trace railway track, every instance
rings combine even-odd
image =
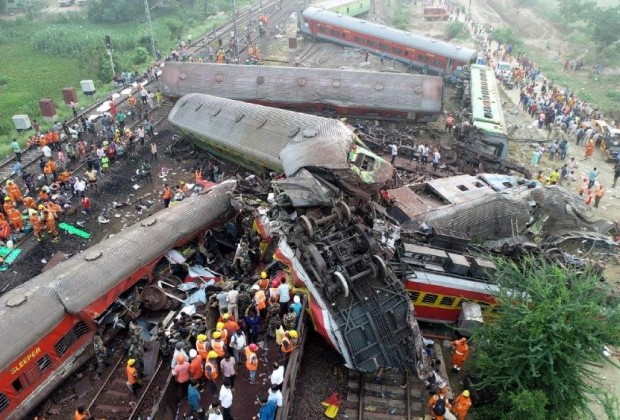
[[[350,370],[348,383],[347,406],[344,415],[350,419],[365,420],[413,420],[424,416],[423,392],[417,385],[420,381],[416,381],[408,373],[397,371],[385,371],[381,376],[381,380],[373,379],[374,374]]]

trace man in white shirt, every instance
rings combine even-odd
[[[246,347],[247,343],[245,334],[240,327],[232,336],[230,339],[229,345],[233,352],[233,356],[236,361],[238,365],[241,365],[241,354],[242,350]]]
[[[47,144],[41,148],[41,150],[46,160],[49,160],[52,156],[52,152],[50,147]]]
[[[274,370],[272,372],[270,376],[270,379],[272,386],[277,386],[278,389],[282,389],[281,388],[283,382],[284,372],[285,371],[284,366],[279,365],[276,361],[273,365]]]
[[[389,146],[391,150],[391,156],[392,156],[391,160],[391,164],[393,165],[397,156],[398,152],[398,148],[396,144],[390,144]]]
[[[239,321],[238,314],[238,310],[237,299],[239,294],[238,290],[234,289],[231,289],[228,293],[227,297],[227,301],[228,305],[227,306],[228,314],[231,314],[237,322]]]
[[[272,385],[270,389],[268,391],[268,401],[275,401],[277,406],[280,407],[282,406],[283,397],[278,385]]]
[[[220,390],[219,397],[222,409],[223,420],[232,420],[231,409],[232,404],[233,400],[233,396],[231,388],[231,383],[228,378],[224,378],[223,384]]]

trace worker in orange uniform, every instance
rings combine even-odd
[[[452,363],[452,372],[458,373],[467,359],[469,355],[469,348],[466,338],[462,338],[451,342],[451,347],[453,348]]]
[[[204,381],[204,370],[203,366],[204,364],[204,360],[200,354],[195,349],[191,349],[189,353],[190,361],[190,376],[191,380],[195,380],[201,383]]]
[[[604,186],[600,184],[596,188],[594,194],[594,208],[598,208],[600,201],[604,195],[605,191]]]
[[[22,200],[22,195],[20,190],[18,186],[11,180],[10,180],[8,181],[7,182],[7,191],[8,195],[13,203],[21,202]]]
[[[164,189],[161,195],[162,198],[164,203],[164,207],[168,209],[170,202],[172,196],[172,192],[168,184],[164,184]]]
[[[23,202],[24,206],[28,209],[36,209],[36,201],[31,197],[27,196],[23,198]]]
[[[218,355],[214,350],[209,351],[207,360],[205,364],[204,374],[207,381],[208,381],[209,391],[212,397],[217,397],[217,387],[216,380],[219,374],[217,361]]]
[[[263,271],[262,271],[260,275],[260,278],[258,282],[259,288],[262,290],[267,290],[270,284],[267,272]]]
[[[50,211],[46,208],[43,212],[43,219],[48,230],[48,231],[53,237],[52,241],[56,243],[59,239],[57,227],[56,223],[56,219],[53,212]]]
[[[432,395],[428,401],[427,406],[430,416],[435,420],[456,420],[456,418],[450,411],[451,406],[443,388],[438,394],[436,393]]]
[[[228,343],[235,332],[240,328],[238,324],[235,320],[230,314],[226,313],[223,315],[224,321],[224,330],[222,331],[227,331],[227,335],[228,339],[226,342]]]
[[[216,331],[217,331],[221,333],[220,337],[222,341],[224,344],[225,346],[228,342],[228,332],[224,327],[225,324],[222,322],[218,322],[216,325]]]
[[[280,349],[280,356],[281,360],[280,364],[286,367],[290,356],[296,347],[296,339],[298,338],[298,334],[296,330],[291,330],[286,332],[281,344]]]
[[[219,64],[223,64],[225,60],[225,51],[222,49],[218,49],[216,53],[217,63]]]
[[[190,381],[190,365],[186,358],[183,354],[178,354],[176,357],[177,363],[173,369],[172,374],[175,378],[176,382],[180,385],[182,392],[183,397],[187,396],[187,389],[189,385]]]
[[[91,418],[91,416],[84,406],[78,406],[74,414],[74,420],[87,420]]]
[[[23,223],[21,215],[21,213],[17,208],[13,208],[9,210],[8,217],[11,225],[15,231],[21,232],[23,229]]]
[[[256,373],[258,366],[258,358],[256,354],[258,347],[256,344],[252,343],[250,345],[245,347],[244,352],[246,360],[245,365],[249,372],[249,379],[251,384],[255,384]]]
[[[216,330],[212,335],[212,339],[210,343],[211,347],[211,348],[217,355],[217,357],[223,357],[226,352],[226,346],[224,342],[221,337],[222,337],[222,332]]]
[[[9,196],[5,196],[3,205],[3,209],[5,213],[8,217],[9,214],[9,211],[14,208],[14,206]]]
[[[139,375],[135,367],[136,359],[128,359],[126,366],[127,385],[131,391],[134,397],[138,388],[140,384],[140,380]]]
[[[4,216],[3,215],[0,219],[0,239],[7,240],[9,239],[12,233],[12,232],[11,228],[9,224],[4,218]]]
[[[591,138],[586,144],[585,147],[585,160],[588,160],[592,155],[595,147],[594,142]]]
[[[467,390],[465,390],[457,397],[452,405],[451,412],[456,415],[458,420],[466,420],[467,413],[472,404],[470,397],[470,392]]]
[[[43,240],[42,233],[45,227],[38,214],[35,209],[29,209],[29,219],[31,226],[32,224],[34,234],[38,241]]]
[[[196,349],[198,353],[202,358],[204,360],[208,359],[207,358],[208,352],[208,347],[207,336],[204,334],[199,334],[197,337],[196,345]]]

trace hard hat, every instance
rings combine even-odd
[[[9,201],[10,199],[7,195],[4,199],[4,201]]]
[[[40,204],[38,207],[39,210],[42,210],[46,207],[44,205]]]
[[[294,303],[300,303],[300,297],[296,295],[295,295],[293,299],[294,301]]]
[[[197,337],[197,340],[200,341],[205,341],[207,338],[207,336],[203,334],[199,334]]]
[[[468,390],[464,390],[462,394],[464,395],[462,396],[469,397],[470,397],[470,392]]]
[[[190,358],[195,358],[197,355],[197,351],[195,349],[191,349],[189,353]]]
[[[288,332],[289,336],[293,338],[297,338],[298,336],[298,334],[296,330],[292,330]]]
[[[127,362],[127,366],[133,366],[135,364],[136,360],[134,359],[129,359]]]
[[[261,279],[266,279],[268,276],[266,272],[264,271],[262,271],[260,277],[261,275]]]
[[[185,356],[182,354],[178,354],[176,357],[177,362],[180,363],[184,363],[185,361]]]
[[[254,352],[258,350],[258,346],[255,343],[251,343],[249,346],[250,350]]]
[[[213,358],[217,358],[218,356],[218,355],[215,351],[211,350],[210,352],[209,350],[208,357],[209,359]]]
[[[213,338],[218,339],[221,337],[221,332],[219,331],[215,331],[213,334]]]
[[[222,316],[224,320],[226,320],[230,319],[230,314],[226,313]]]
[[[218,322],[216,325],[216,329],[221,331],[224,327],[224,323],[222,322]]]

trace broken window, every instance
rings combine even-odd
[[[12,382],[12,385],[16,392],[20,392],[22,391],[24,387],[21,382],[20,377]]]
[[[374,167],[374,164],[375,160],[371,157],[360,153],[357,157],[355,163],[355,165],[361,169],[363,171],[372,171]]]
[[[37,360],[36,365],[31,367],[27,370],[26,370],[24,375],[28,382],[28,384],[32,384],[41,376],[42,372],[51,367],[52,365],[52,360],[48,354],[44,355],[44,356]]]

